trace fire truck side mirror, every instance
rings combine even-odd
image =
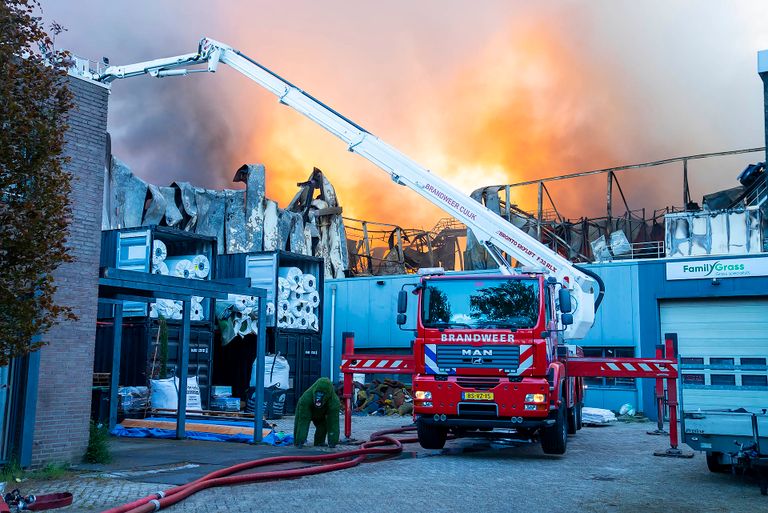
[[[397,324],[401,326],[405,324],[407,319],[406,315],[403,313],[398,313],[396,320]]]
[[[573,324],[573,315],[569,313],[565,313],[561,314],[561,322],[563,326],[567,326]]]
[[[570,291],[564,288],[560,288],[558,292],[559,294],[559,307],[562,314],[568,314],[572,312],[572,304]]]
[[[407,311],[407,291],[401,289],[398,294],[397,309],[397,314],[405,314]],[[400,316],[398,316],[398,323],[401,324],[399,321]]]

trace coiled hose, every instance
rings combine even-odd
[[[380,431],[372,434],[369,440],[353,450],[317,455],[298,455],[263,458],[242,463],[210,473],[192,482],[172,488],[102,512],[103,513],[151,513],[171,506],[202,490],[214,487],[235,485],[275,479],[300,477],[350,468],[358,465],[370,456],[379,456],[388,457],[402,453],[402,444],[416,442],[418,437],[410,437],[398,439],[391,436],[400,433],[415,431],[416,427],[404,427]],[[322,464],[293,469],[251,473],[232,475],[254,468],[293,462],[318,463]]]

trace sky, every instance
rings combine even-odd
[[[43,17],[69,29],[57,37],[56,46],[96,61],[106,56],[116,65],[193,52],[203,35],[231,45],[323,101],[466,192],[478,187],[679,156],[764,145],[762,84],[756,72],[756,51],[768,48],[768,1],[658,0],[523,1],[391,0],[387,2],[222,0],[151,1],[42,0]],[[232,69],[220,65],[218,73],[160,79],[140,77],[113,82],[109,114],[113,153],[144,179],[160,185],[185,180],[208,188],[238,188],[230,180],[242,163],[264,163],[267,170],[267,195],[284,207],[315,166],[323,170],[336,188],[346,216],[427,229],[446,214],[409,190],[393,184],[386,173],[346,149],[343,144]],[[652,209],[682,204],[680,164],[648,171],[631,171],[618,176],[631,209]],[[549,188],[559,211],[569,217],[601,214],[605,209],[605,176],[554,184]],[[747,163],[764,160],[763,153],[689,164],[691,194],[696,201],[709,192],[738,185],[735,178]],[[535,208],[536,188],[517,188],[513,200],[523,208]]]

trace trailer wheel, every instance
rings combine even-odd
[[[722,452],[706,452],[706,461],[707,467],[710,472],[717,473],[727,473],[731,472],[732,465],[726,464],[721,463]]]
[[[556,421],[553,425],[543,428],[540,436],[542,449],[545,454],[563,454],[566,452],[567,442],[568,423],[567,414],[567,408],[562,403],[557,413]]]
[[[431,425],[419,421],[417,424],[417,430],[418,440],[421,446],[425,449],[442,449],[446,442],[448,432],[447,428]]]

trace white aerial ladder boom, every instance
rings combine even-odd
[[[566,328],[565,338],[579,339],[585,336],[594,322],[595,311],[603,296],[602,282],[593,272],[578,267],[397,150],[363,128],[263,66],[229,46],[205,37],[200,42],[198,52],[123,66],[109,66],[97,80],[108,84],[116,79],[148,74],[156,77],[181,76],[196,72],[215,72],[220,61],[227,64],[276,95],[281,103],[289,106],[321,126],[346,143],[349,151],[359,154],[390,174],[393,181],[410,188],[466,225],[497,262],[502,273],[510,275],[514,272],[502,252],[524,265],[542,269],[570,290],[574,301],[573,324]],[[207,67],[185,68],[197,64],[206,64]]]

